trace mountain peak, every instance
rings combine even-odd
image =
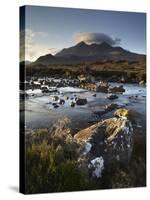
[[[54,58],[55,57],[51,54],[47,54],[42,56],[41,56],[34,62],[38,62],[36,63],[40,62],[39,63],[44,60],[46,62],[44,64],[48,63],[47,62],[47,60],[53,60]]]
[[[77,42],[76,46],[87,46],[87,44],[83,41],[82,41],[78,43]]]

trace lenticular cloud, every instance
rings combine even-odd
[[[76,43],[83,41],[87,43],[87,44],[91,44],[95,43],[100,44],[104,42],[106,42],[111,45],[113,45],[111,46],[119,44],[121,40],[118,38],[113,39],[113,38],[108,35],[104,33],[94,33],[80,32],[82,33],[77,33],[74,35],[74,39]]]

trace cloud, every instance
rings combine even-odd
[[[55,48],[49,48],[49,45],[43,43],[43,38],[44,40],[46,36],[47,38],[47,33],[43,32],[35,32],[30,29],[27,29],[20,32],[20,60],[25,60],[34,61],[39,57],[42,55],[49,54],[55,54],[58,50]]]
[[[80,33],[75,33],[73,37],[76,43],[78,43],[82,41],[83,41],[88,44],[92,44],[94,43],[101,44],[102,42],[106,42],[111,45],[114,46],[112,45],[116,45],[120,43],[122,41],[118,38],[116,38],[114,39],[108,35],[104,33],[94,33],[82,32],[78,32]]]

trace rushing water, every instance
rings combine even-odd
[[[99,115],[93,114],[98,111],[104,110],[105,105],[107,105],[111,103],[115,103],[121,106],[125,106],[137,112],[145,118],[146,108],[146,88],[137,84],[123,84],[126,91],[122,94],[118,94],[119,98],[114,100],[105,99],[108,94],[99,92],[94,92],[88,91],[83,89],[70,87],[58,88],[59,93],[44,94],[44,96],[41,92],[41,90],[30,90],[26,91],[30,96],[25,102],[25,116],[26,128],[42,128],[49,127],[55,122],[66,117],[71,118],[71,125],[74,130],[78,130],[82,127],[86,126],[89,122],[101,120]],[[71,101],[75,101],[75,96],[83,98],[86,98],[88,103],[86,105],[82,106],[75,105],[75,107],[70,107]],[[53,100],[53,96],[57,96],[60,98],[65,100],[65,105],[60,105],[57,109],[51,104],[56,102]],[[111,85],[116,85],[116,83],[111,83]],[[92,96],[96,93],[96,97]]]

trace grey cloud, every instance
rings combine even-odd
[[[114,39],[108,35],[104,33],[95,33],[79,32],[81,33],[77,33],[74,35],[74,39],[76,43],[83,41],[87,43],[87,44],[98,43],[96,44],[101,44],[102,42],[106,42],[111,45],[114,46],[112,45],[116,45],[120,43],[121,41],[121,39],[120,38],[116,38]]]

